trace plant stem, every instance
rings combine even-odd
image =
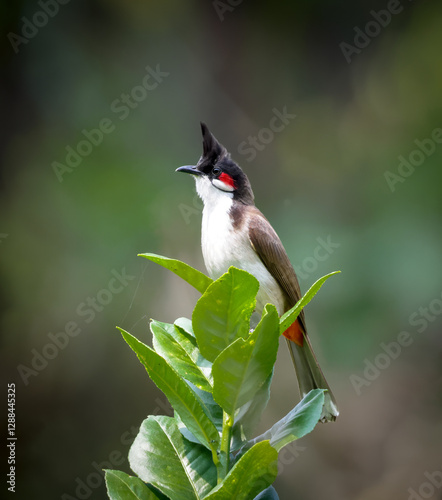
[[[234,420],[232,416],[223,411],[223,425],[219,458],[220,464],[218,471],[218,484],[222,482],[226,476],[229,471],[230,453],[231,434]]]

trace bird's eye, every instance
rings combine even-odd
[[[216,176],[220,174],[221,173],[221,169],[218,167],[214,167],[212,171],[212,174]]]

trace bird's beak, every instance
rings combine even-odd
[[[176,169],[177,172],[179,172],[189,173],[190,174],[199,176],[204,174],[194,166],[182,166]]]

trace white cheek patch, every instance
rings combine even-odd
[[[232,192],[234,191],[234,187],[230,185],[227,184],[219,179],[213,179],[212,182],[213,185],[217,188],[223,191],[228,192]]]

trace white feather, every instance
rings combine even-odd
[[[248,235],[248,227],[247,222],[238,231],[233,228],[230,212],[233,202],[233,193],[219,190],[204,176],[195,177],[197,191],[204,203],[202,226],[202,251],[207,271],[212,279],[216,279],[226,272],[231,265],[245,270],[256,277],[260,283],[260,287],[257,297],[257,311],[261,312],[265,304],[271,303],[276,306],[280,315],[284,312],[284,298],[279,285],[264,265],[252,247]]]
[[[229,192],[233,192],[234,191],[234,187],[230,185],[227,184],[219,179],[213,179],[212,182],[213,185],[217,188],[223,191]]]

